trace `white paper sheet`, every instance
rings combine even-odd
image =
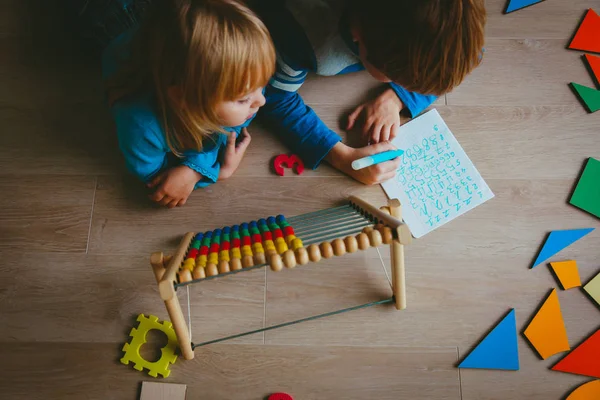
[[[398,135],[392,142],[396,147],[405,151],[401,158],[401,163],[395,178],[381,184],[389,198],[398,198],[402,205],[403,218],[411,230],[414,237],[419,238],[490,199],[494,197],[494,195],[437,111],[433,109],[400,127]]]

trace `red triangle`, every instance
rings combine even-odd
[[[569,353],[561,360],[557,364],[552,367],[552,370],[600,378],[600,329]]]
[[[600,16],[591,9],[589,9],[586,14],[573,39],[569,45],[569,49],[574,49],[600,53]]]
[[[600,56],[594,56],[589,54],[585,54],[584,57],[591,69],[594,76],[596,85],[600,88]]]

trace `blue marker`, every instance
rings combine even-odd
[[[391,160],[402,155],[405,152],[402,150],[391,150],[369,156],[353,161],[351,165],[354,170],[358,170],[377,164],[387,161]]]

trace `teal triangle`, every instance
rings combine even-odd
[[[510,0],[508,5],[505,11],[505,13],[509,13],[516,10],[521,9],[534,4],[541,2],[543,0]]]
[[[572,82],[571,85],[574,89],[590,113],[600,110],[600,90],[598,90]]]
[[[588,228],[586,229],[564,230],[551,232],[538,255],[532,267],[533,268],[575,242],[594,230],[594,228]]]
[[[508,370],[519,370],[519,364],[515,310],[512,309],[481,342],[477,345],[459,365],[459,368],[493,369]]]

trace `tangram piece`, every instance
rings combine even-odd
[[[600,52],[600,16],[591,9],[588,10],[573,39],[568,47],[573,49],[591,52]]]
[[[589,382],[588,382],[581,385],[577,388],[568,396],[566,400],[596,400],[600,399],[600,380],[594,380]]]
[[[173,363],[178,359],[175,353],[177,346],[177,338],[172,326],[171,322],[165,321],[161,323],[158,321],[158,317],[154,316],[145,317],[144,314],[140,314],[137,319],[139,323],[138,328],[132,328],[130,333],[131,341],[125,344],[122,350],[126,352],[120,361],[126,365],[133,361],[135,370],[141,371],[146,367],[149,375],[155,377],[159,374],[166,378],[170,375],[169,365]],[[153,328],[162,332],[167,336],[168,341],[166,346],[161,349],[161,355],[160,359],[154,362],[150,362],[141,357],[140,352],[141,347],[145,344],[148,331],[153,330]]]
[[[513,308],[477,346],[470,353],[459,365],[459,368],[493,369],[510,370],[519,370],[519,364],[515,312]]]
[[[509,2],[505,11],[505,13],[508,13],[524,8],[540,2],[544,0],[509,0]]]
[[[581,101],[590,114],[599,110],[600,110],[600,90],[598,90],[572,82],[571,85],[576,92]]]
[[[563,290],[567,290],[572,288],[581,286],[581,282],[580,277],[578,271],[577,264],[575,260],[569,260],[567,261],[555,262],[551,262],[550,264],[559,281],[561,286]]]
[[[554,288],[545,301],[524,332],[524,335],[529,341],[543,359],[547,358],[562,351],[568,351],[570,348],[566,331],[560,308],[559,301],[556,290]]]
[[[170,384],[154,382],[148,382],[143,382],[140,396],[140,400],[185,400],[186,392],[186,384]]]
[[[547,238],[532,267],[533,268],[583,237],[595,229],[593,228],[588,228],[584,229],[564,230],[552,231]]]
[[[585,54],[584,57],[592,72],[596,84],[600,89],[600,56],[594,56],[589,54]]]
[[[574,192],[569,203],[575,206],[599,218],[600,218],[600,161],[593,158],[589,158],[582,174],[578,182]]]
[[[583,287],[583,288],[596,303],[600,306],[600,273],[599,273]]]
[[[600,378],[600,329],[599,329],[587,339],[552,367],[552,370]]]

